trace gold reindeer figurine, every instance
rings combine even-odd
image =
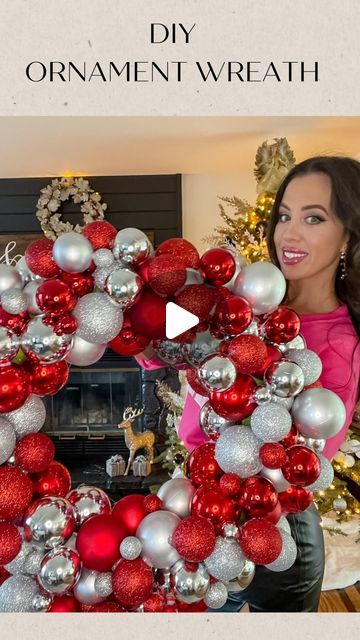
[[[131,407],[127,407],[123,413],[123,420],[117,427],[125,430],[125,443],[130,452],[128,463],[124,475],[128,475],[130,469],[133,463],[136,451],[145,447],[148,460],[152,465],[154,457],[154,450],[155,436],[153,432],[148,430],[143,432],[135,433],[132,429],[132,423],[136,417],[140,416],[143,412],[143,409],[134,409]]]

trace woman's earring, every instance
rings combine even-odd
[[[341,272],[340,279],[343,280],[344,280],[347,274],[346,269],[346,251],[342,251],[340,255],[340,268]]]

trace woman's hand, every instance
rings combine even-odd
[[[156,357],[156,354],[153,348],[152,342],[150,342],[150,344],[140,353],[136,356],[144,360],[150,360],[155,357]]]

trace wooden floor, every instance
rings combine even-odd
[[[358,583],[345,589],[322,592],[320,601],[319,612],[324,612],[328,613],[333,612],[360,612],[360,581]],[[247,604],[240,610],[241,614],[250,612]]]

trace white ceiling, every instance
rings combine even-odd
[[[298,161],[310,155],[338,153],[350,155],[360,158],[360,117],[132,117],[0,117],[0,177],[60,176],[66,173],[88,175],[112,175],[170,173],[196,174],[219,173],[235,173],[252,170],[257,147],[266,139],[286,136]]]

